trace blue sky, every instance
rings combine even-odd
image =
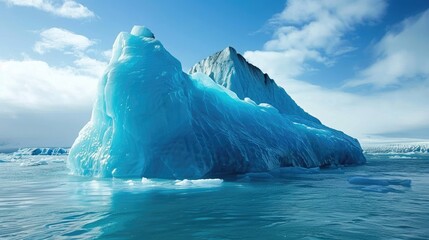
[[[117,34],[122,31],[130,31],[133,25],[144,25],[150,28],[155,35],[174,56],[180,60],[185,71],[198,61],[228,46],[233,46],[251,62],[270,75],[306,110],[320,119],[329,126],[342,130],[364,141],[376,138],[429,138],[429,114],[426,110],[429,98],[429,1],[342,0],[261,1],[195,0],[173,1],[161,0],[146,1],[130,0],[124,1],[0,0],[0,28],[3,32],[0,37],[0,148],[32,146],[70,146],[79,130],[89,118],[97,81],[109,59],[109,51]]]

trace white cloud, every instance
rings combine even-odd
[[[112,55],[112,50],[110,49],[108,50],[106,50],[102,52],[102,56],[106,58],[107,60],[111,60],[110,59]]]
[[[383,14],[386,4],[384,0],[323,0],[319,1],[309,0],[290,0],[283,11],[275,16],[271,21],[277,28],[274,33],[273,38],[264,45],[263,51],[249,51],[245,53],[245,57],[251,62],[258,66],[265,68],[270,68],[271,71],[282,72],[283,78],[295,77],[306,71],[308,63],[315,62],[322,63],[328,66],[333,64],[333,57],[355,50],[355,48],[348,45],[345,39],[345,35],[353,29],[355,25],[370,21],[376,20]]]
[[[0,148],[6,148],[24,146],[70,146],[83,125],[89,118],[92,104],[96,95],[96,86],[108,63],[89,57],[86,53],[91,52],[96,55],[105,55],[89,48],[95,43],[87,37],[73,33],[64,29],[52,28],[42,32],[40,41],[36,43],[35,50],[42,53],[52,50],[59,50],[65,53],[72,53],[75,59],[68,67],[56,67],[43,61],[30,59],[27,55],[26,60],[0,60],[0,129],[1,135],[0,142],[8,143]]]
[[[394,132],[399,132],[428,127],[429,119],[429,114],[426,110],[428,102],[424,100],[429,96],[429,84],[418,86],[399,89],[393,91],[385,92],[369,95],[362,95],[329,89],[303,82],[303,81],[289,79],[287,82],[279,82],[298,104],[311,114],[317,117],[325,124],[345,132],[361,139],[371,136]]]
[[[294,100],[307,111],[321,120],[324,124],[343,131],[361,139],[373,136],[429,128],[429,114],[427,110],[427,101],[429,94],[429,64],[428,60],[429,24],[428,11],[416,17],[404,21],[398,31],[389,31],[376,46],[377,60],[374,64],[362,71],[359,78],[351,83],[355,86],[369,83],[380,86],[402,82],[402,87],[388,90],[368,92],[361,94],[347,92],[342,89],[330,89],[310,84],[295,78],[309,69],[308,64],[314,62],[330,64],[333,57],[342,53],[355,50],[346,40],[346,33],[352,30],[355,25],[368,21],[375,20],[383,13],[386,6],[384,1],[306,1],[288,1],[285,10],[272,20],[279,25],[272,39],[265,44],[262,50],[256,51],[249,51],[244,54],[246,58],[274,78],[278,84],[284,87]],[[420,84],[410,84],[412,78]]]
[[[83,5],[72,0],[57,1],[47,0],[2,0],[10,5],[29,7],[33,7],[40,10],[51,13],[55,15],[67,18],[77,19],[84,18],[91,18],[95,16],[95,14]]]
[[[31,60],[25,60],[21,61],[13,60],[0,60],[0,67],[0,101],[1,111],[13,114],[17,109],[44,110],[51,108],[69,108],[90,106],[94,98],[95,94],[98,77],[92,74],[88,74],[77,68],[72,67],[60,68],[53,67],[43,61]]]
[[[64,29],[58,28],[50,28],[40,33],[41,39],[34,45],[34,50],[40,53],[44,53],[53,50],[58,50],[66,53],[72,53],[75,59],[69,66],[63,67],[56,67],[51,65],[46,62],[29,58],[28,57],[24,60],[0,60],[0,101],[1,111],[7,111],[11,114],[17,113],[23,109],[32,110],[45,110],[51,108],[61,107],[62,109],[86,107],[90,106],[96,94],[96,86],[99,79],[107,66],[107,62],[98,60],[90,57],[86,54],[86,50],[96,43],[83,35],[79,35]]]
[[[54,27],[40,32],[41,40],[35,43],[34,48],[35,51],[41,54],[45,53],[51,50],[71,51],[71,53],[80,55],[82,52],[94,44],[96,43],[85,36],[74,33],[65,29],[59,28]]]
[[[393,85],[397,85],[408,84],[409,81],[417,78],[423,80],[429,79],[429,10],[427,10],[417,17],[407,19],[400,24],[399,30],[389,31],[376,46],[376,61],[370,66],[359,73],[357,78],[346,83],[345,87],[354,87],[367,84],[380,88]]]
[[[101,61],[91,58],[87,56],[84,56],[74,61],[75,66],[79,69],[79,72],[89,75],[89,76],[100,77],[103,73],[106,68],[107,64],[106,62]]]

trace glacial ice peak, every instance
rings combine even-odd
[[[144,26],[134,25],[131,31],[131,34],[135,36],[151,38],[155,38],[155,37],[151,30],[148,28]]]
[[[231,56],[237,56],[238,53],[237,52],[233,47],[229,46],[227,47],[223,50],[220,52],[222,53],[227,56],[233,57]]]
[[[225,65],[229,65],[224,67],[232,67],[238,65],[240,65],[240,58],[242,58],[242,57],[233,47],[229,46],[224,49],[220,51],[213,56],[214,57],[216,58],[216,61],[221,62]]]
[[[287,115],[294,118],[298,118],[317,123],[321,123],[318,119],[312,116],[299,107],[283,88],[277,85],[267,74],[263,72],[257,67],[250,63],[232,47],[228,47],[202,60],[196,64],[189,70],[189,74],[194,74],[199,72],[205,74],[218,84],[234,92],[241,99],[249,98],[257,104],[267,103],[278,109],[280,113]]]

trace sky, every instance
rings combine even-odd
[[[250,62],[260,68],[284,88],[301,107],[327,125],[351,135],[363,142],[369,142],[381,139],[401,140],[406,139],[429,139],[429,11],[429,1],[414,0],[404,1],[370,0],[306,0],[272,1],[250,0],[242,1],[216,0],[185,0],[181,1],[153,0],[96,1],[92,0],[0,0],[0,118],[0,149],[36,146],[71,146],[79,131],[89,119],[98,81],[109,61],[112,45],[117,34],[122,31],[130,31],[134,24],[148,26],[168,50],[181,61],[184,72],[200,60],[231,45]]]

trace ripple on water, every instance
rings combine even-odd
[[[220,179],[210,180],[100,179],[70,176],[64,162],[65,158],[34,158],[18,159],[0,163],[0,239],[91,239],[95,238],[106,239],[147,238],[170,239],[366,239],[425,239],[429,234],[427,226],[429,219],[429,159],[393,159],[379,156],[368,159],[368,165],[339,169],[284,169],[266,174],[248,174],[226,181]],[[20,167],[21,162],[46,161],[47,165]]]

